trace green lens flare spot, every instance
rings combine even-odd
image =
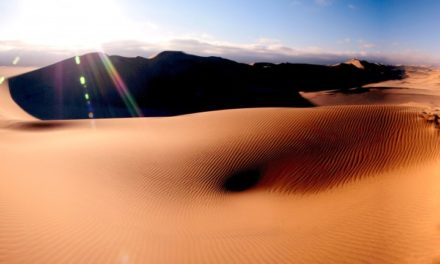
[[[79,56],[75,56],[75,61],[78,66],[81,62],[81,60]]]
[[[86,100],[90,100],[90,97],[88,93],[87,94],[86,92],[84,96]]]
[[[83,76],[81,76],[79,80],[80,80],[81,85],[85,85],[86,83],[86,78]]]
[[[0,85],[5,81],[5,77],[4,76],[0,76]]]

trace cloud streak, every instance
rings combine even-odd
[[[164,50],[180,50],[192,54],[203,56],[219,56],[245,63],[263,62],[283,63],[281,62],[300,63],[331,64],[339,63],[354,57],[364,59],[375,62],[391,64],[432,65],[437,65],[438,59],[412,52],[406,52],[387,54],[376,51],[375,46],[369,43],[361,43],[360,51],[328,51],[319,47],[294,48],[284,45],[278,40],[262,38],[253,43],[247,44],[240,44],[193,38],[176,38],[162,42],[152,43],[130,40],[104,43],[101,50],[84,49],[75,51],[28,44],[23,42],[15,41],[0,41],[0,65],[10,66],[16,57],[20,57],[19,66],[44,66],[80,54],[97,51],[101,51],[111,55],[118,55],[130,57],[140,56],[145,57],[151,57]]]
[[[348,4],[348,6],[347,7],[352,10],[356,10],[358,8],[356,6],[352,4]]]

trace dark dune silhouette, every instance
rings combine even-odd
[[[130,58],[118,56],[110,56],[100,53],[92,53],[76,58],[68,59],[47,67],[9,79],[9,84],[12,97],[24,110],[38,118],[48,120],[58,119],[105,118],[139,116],[167,116],[222,109],[260,107],[308,107],[313,105],[299,94],[299,91],[309,91],[331,89],[345,89],[379,81],[402,78],[403,73],[399,68],[374,64],[363,61],[359,61],[363,67],[360,68],[353,64],[342,64],[335,66],[329,66],[302,64],[279,64],[259,63],[248,65],[217,57],[200,57],[179,52],[165,51],[150,59],[140,57]]]

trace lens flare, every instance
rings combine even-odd
[[[18,56],[16,56],[12,62],[13,65],[17,65],[20,60],[20,57]]]
[[[84,90],[84,98],[86,102],[87,108],[87,116],[91,119],[93,119],[95,116],[93,106],[91,101],[91,97],[87,86],[87,80],[85,76],[80,74],[79,81],[82,86]],[[80,57],[79,56],[75,56],[75,62],[78,66],[80,70],[82,70]],[[95,126],[93,122],[92,127],[94,127]]]
[[[86,78],[84,76],[80,76],[80,80],[79,78],[80,82],[80,84],[84,86],[86,83]]]
[[[119,94],[124,102],[128,110],[133,117],[141,117],[143,116],[142,112],[134,99],[127,88],[127,87],[114,66],[106,54],[101,54],[99,55],[107,72],[115,85]]]
[[[0,76],[0,85],[4,82],[5,78],[4,76]]]

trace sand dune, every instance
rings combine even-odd
[[[315,91],[333,89],[346,89],[379,81],[401,79],[403,75],[401,67],[382,65],[356,60],[332,66],[291,63],[272,64],[268,63],[257,63],[250,65],[236,62],[218,57],[202,57],[174,51],[165,51],[150,59],[140,57],[132,58],[117,56],[108,56],[102,53],[91,53],[68,59],[26,74],[9,79],[11,95],[20,107],[34,116],[44,120],[86,119],[91,115],[96,118],[147,117],[169,116],[216,110],[264,107],[313,107],[311,103],[299,95],[298,91]]]
[[[399,80],[393,80],[381,82],[379,83],[366,85],[366,87],[387,87],[408,88],[417,89],[428,90],[434,91],[440,88],[440,68],[419,67],[411,66],[406,66],[405,69],[406,78]]]
[[[436,68],[414,67],[404,66],[406,77],[399,80],[391,80],[370,84],[360,87],[356,87],[351,90],[338,90],[302,93],[301,95],[317,106],[342,105],[361,105],[365,104],[396,105],[407,105],[425,107],[435,107],[440,105],[440,69]]]
[[[345,64],[349,64],[353,65],[358,68],[361,69],[365,69],[365,68],[361,61],[357,59],[351,59],[346,62],[345,63]]]
[[[13,100],[10,94],[9,88],[6,82],[2,84],[0,84],[0,119],[12,121],[13,120],[29,120],[36,119],[27,113],[16,104]]]
[[[15,103],[11,96],[7,80],[0,84],[0,119],[12,121],[10,120],[37,120],[27,113]],[[31,67],[8,67],[0,66],[0,76],[5,78],[17,75],[31,71],[35,68]]]
[[[439,158],[440,142],[437,127],[418,116],[421,109],[389,106],[355,106],[306,109],[259,109],[229,110],[166,118],[54,121],[20,120],[10,104],[2,106],[0,121],[0,198],[0,263],[322,263],[430,263],[440,260],[440,205]]]

